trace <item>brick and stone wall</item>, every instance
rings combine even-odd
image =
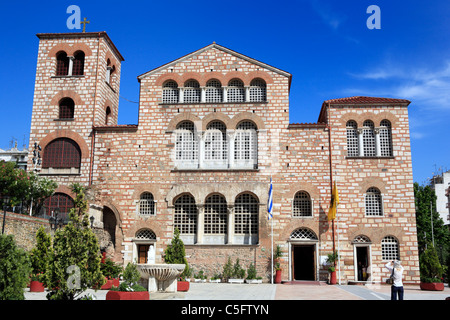
[[[327,218],[331,194],[331,178],[337,181],[341,200],[334,232],[335,237],[340,239],[342,280],[355,281],[355,236],[364,235],[370,239],[371,274],[379,281],[388,276],[381,254],[381,240],[388,235],[395,236],[400,242],[400,256],[406,271],[405,282],[417,283],[419,278],[408,117],[406,106],[389,103],[339,106],[331,105],[328,119],[323,117],[323,106],[318,124],[289,124],[289,108],[290,74],[217,45],[212,45],[139,76],[140,90],[139,120],[136,126],[116,125],[121,60],[112,44],[104,37],[83,37],[71,39],[43,37],[40,43],[30,142],[39,141],[44,145],[56,137],[72,137],[83,151],[82,166],[78,176],[52,176],[59,184],[60,191],[76,181],[95,188],[95,199],[90,202],[91,213],[101,225],[106,207],[116,220],[114,260],[126,263],[137,258],[136,233],[143,228],[152,230],[157,237],[151,241],[156,247],[156,262],[163,262],[163,252],[174,235],[174,200],[181,194],[191,194],[202,211],[207,195],[219,193],[225,197],[232,218],[235,197],[243,192],[251,192],[259,200],[258,243],[250,245],[235,244],[229,241],[225,244],[191,244],[186,246],[187,260],[196,271],[203,270],[210,276],[220,272],[228,257],[239,258],[244,269],[252,262],[268,282],[270,273],[271,227],[273,222],[274,246],[280,245],[284,253],[281,263],[284,280],[293,280],[293,247],[306,244],[314,246],[314,267],[318,279],[325,280],[329,276],[322,260],[338,244],[333,242],[333,225]],[[251,169],[213,169],[183,170],[177,168],[174,159],[176,125],[183,120],[191,120],[199,132],[203,132],[210,121],[220,119],[231,132],[242,119],[252,121],[258,127],[258,167]],[[239,78],[247,87],[254,78],[265,79],[268,98],[264,102],[168,104],[162,102],[162,84],[173,79],[180,86],[189,79],[196,79],[203,88],[209,79],[218,79],[224,87],[232,78]],[[346,158],[346,122],[350,119],[357,121],[388,119],[392,124],[393,158]],[[88,46],[84,79],[61,79],[53,77],[54,54],[59,46]],[[383,194],[384,216],[367,218],[364,213],[364,193],[370,185],[379,188]],[[73,96],[79,111],[72,122],[55,121],[56,100],[65,95]],[[305,191],[310,195],[313,211],[311,217],[293,217],[292,202],[297,191]],[[141,192],[152,192],[156,205],[156,215],[143,217],[137,213]],[[106,59],[115,60],[117,76],[112,87],[101,77],[106,73]],[[289,238],[297,228],[308,228],[317,237],[306,242]],[[274,188],[274,219],[267,220],[267,196],[270,177]],[[109,100],[113,106],[114,123],[104,126],[104,109]]]

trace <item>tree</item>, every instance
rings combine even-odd
[[[29,280],[29,275],[31,271],[31,263],[28,254],[22,249],[18,248],[12,235],[2,235],[0,237],[0,300],[24,300],[24,290],[26,287]]]
[[[79,184],[73,184],[72,191],[76,194],[75,203],[75,207],[70,210],[69,215],[69,222],[63,229],[59,229],[55,234],[53,241],[53,250],[50,261],[50,265],[46,277],[48,287],[50,291],[46,298],[54,300],[74,300],[84,291],[88,288],[95,287],[101,287],[106,281],[100,270],[101,260],[101,256],[97,238],[89,226],[89,221],[87,212],[88,206],[85,196],[85,189]]]
[[[174,235],[170,245],[166,248],[165,252],[164,257],[165,262],[169,264],[185,264],[186,266],[180,277],[184,277],[186,272],[189,268],[187,260],[185,256],[185,249],[184,242],[181,240],[180,235],[178,228],[175,228]]]
[[[29,185],[29,178],[26,171],[16,168],[16,164],[13,162],[6,162],[2,160],[0,163],[0,196],[10,196],[8,205],[14,206],[20,203],[25,197],[27,193]]]
[[[39,281],[44,282],[45,280],[45,275],[49,266],[49,261],[51,254],[52,250],[51,243],[51,236],[45,232],[43,225],[38,230],[36,234],[36,246],[32,250],[30,255],[31,261],[32,270],[33,274],[38,275]]]
[[[421,281],[429,283],[438,282],[442,282],[443,269],[440,263],[435,249],[432,244],[428,244],[426,251],[420,256],[420,267]]]
[[[38,207],[42,204],[43,200],[52,195],[54,191],[57,187],[57,183],[50,179],[39,176],[32,172],[28,173],[24,170],[17,168],[15,162],[6,162],[2,160],[0,163],[0,197],[9,196],[10,198],[8,205],[13,206],[18,205],[22,200],[29,204],[33,201],[33,206]]]
[[[444,226],[444,223],[438,212],[435,210],[436,206],[436,198],[435,191],[429,186],[421,186],[416,182],[414,186],[415,204],[416,214],[417,234],[419,246],[419,253],[423,253],[426,248],[428,243],[432,243],[432,239],[434,238],[434,244],[435,248],[443,248],[440,257],[442,263],[444,260],[443,252],[448,252],[450,240],[450,234],[448,228]]]

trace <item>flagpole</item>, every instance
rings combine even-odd
[[[272,285],[274,280],[273,273],[273,269],[274,265],[273,256],[273,218],[272,216],[271,223],[271,250],[272,254],[271,261],[272,259],[271,264],[271,283]]]
[[[272,212],[273,208],[272,203],[273,205],[273,196],[272,181],[272,177],[270,177],[270,181],[268,199],[268,217],[271,221],[271,284],[273,284],[274,279],[273,268],[274,264],[273,257],[274,253],[273,248],[273,216]]]
[[[336,206],[336,218],[337,236],[337,243],[338,261],[338,269],[339,285],[341,285],[341,273],[340,256],[340,249],[339,232],[340,234],[339,227],[339,221],[337,205]],[[337,191],[337,176],[335,179],[335,187]],[[336,175],[336,170],[335,172],[335,177]]]

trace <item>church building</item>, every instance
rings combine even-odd
[[[138,125],[118,125],[120,79],[123,57],[106,32],[37,34],[39,43],[27,170],[34,170],[31,161],[35,142],[42,148],[42,162],[38,173],[57,181],[58,187],[54,195],[45,202],[48,213],[57,208],[64,215],[73,205],[72,183],[78,182],[90,189],[89,215],[94,217],[94,227],[105,230],[112,240],[106,255],[125,265],[129,262],[146,263],[150,245],[156,254],[156,263],[162,263],[164,250],[171,241],[177,227],[186,247],[186,257],[195,274],[202,270],[210,277],[221,272],[229,257],[234,264],[237,258],[246,270],[252,262],[265,282],[270,282],[272,245],[281,249],[282,281],[304,280],[323,281],[329,278],[326,256],[339,249],[340,257],[337,269],[343,283],[359,281],[383,282],[390,275],[383,265],[394,259],[403,261],[405,283],[419,283],[419,270],[408,114],[409,100],[375,97],[348,97],[326,100],[317,109],[317,123],[290,123],[289,118],[289,99],[292,77],[288,72],[214,43],[137,76],[140,89]],[[334,183],[340,196],[335,220],[327,220]],[[268,196],[271,180],[273,189],[273,217],[268,219]]]

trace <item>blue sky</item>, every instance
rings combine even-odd
[[[119,114],[119,124],[137,124],[138,104],[130,102],[139,100],[139,87],[136,76],[214,42],[293,74],[290,96],[290,122],[316,122],[322,102],[327,99],[359,95],[404,98],[412,101],[409,108],[414,181],[422,183],[437,169],[450,169],[450,50],[449,31],[450,1],[400,1],[362,0],[346,1],[318,0],[241,1],[235,2],[213,1],[133,1],[72,1],[0,2],[3,32],[0,41],[0,57],[2,64],[0,75],[0,148],[9,148],[11,139],[15,138],[20,146],[28,141],[31,117],[38,44],[36,33],[73,32],[66,27],[67,6],[75,4],[81,8],[81,16],[91,21],[86,31],[106,31],[125,58],[122,68]],[[371,4],[381,8],[381,29],[369,30],[365,24],[370,15],[365,12]]]

